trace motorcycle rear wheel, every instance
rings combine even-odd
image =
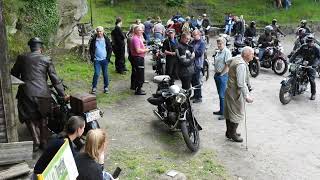
[[[193,152],[197,152],[199,148],[200,144],[200,140],[199,131],[196,126],[195,128],[194,125],[193,125],[189,123],[194,121],[190,120],[185,120],[187,121],[182,121],[180,125],[181,127],[182,134],[185,142],[188,148]]]
[[[293,96],[291,92],[291,87],[292,89],[291,85],[282,85],[280,89],[279,96],[280,102],[284,105],[288,104],[292,99],[292,95]]]
[[[249,70],[252,77],[254,78],[258,76],[260,72],[260,63],[255,57],[249,64]]]

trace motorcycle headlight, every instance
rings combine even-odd
[[[185,102],[187,98],[186,95],[182,94],[184,93],[179,93],[176,97],[176,102],[181,104]]]
[[[259,54],[259,49],[255,49],[255,54]]]

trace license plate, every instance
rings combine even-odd
[[[92,121],[97,120],[101,117],[100,114],[100,110],[96,110],[89,112],[85,113],[86,118],[86,122],[88,123]]]

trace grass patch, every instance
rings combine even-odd
[[[209,179],[229,179],[225,169],[216,160],[216,156],[214,152],[210,150],[203,150],[195,155],[189,154],[179,154],[172,152],[165,151],[157,152],[151,152],[143,150],[111,150],[108,161],[110,161],[106,164],[108,170],[114,170],[118,166],[122,168],[121,179],[138,179],[151,180],[159,178],[160,175],[167,172],[169,170],[175,170],[179,171],[183,173],[188,177],[186,178],[192,180]]]
[[[85,59],[74,54],[67,53],[63,53],[58,55],[53,55],[54,62],[57,73],[60,78],[64,80],[65,85],[69,86],[68,93],[72,95],[77,92],[90,92],[91,88],[92,79],[94,70],[93,71],[93,66],[91,63],[87,63]],[[103,94],[102,89],[103,91],[103,78],[101,73],[98,83],[98,90],[97,99],[98,103],[104,105],[113,103],[124,99],[128,97],[133,93],[129,91],[129,87],[122,87],[119,91],[117,85],[118,87],[119,82],[124,82],[129,81],[130,72],[125,75],[121,75],[115,72],[114,64],[109,64],[108,69],[109,78],[110,82],[109,86],[110,92],[109,94]],[[131,68],[130,63],[127,62],[127,68],[130,70]],[[110,59],[114,62],[114,56]]]

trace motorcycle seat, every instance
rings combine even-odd
[[[161,97],[150,97],[146,100],[153,105],[156,105],[157,106],[163,103],[164,102],[164,98],[160,96]]]
[[[168,82],[170,81],[170,76],[166,75],[158,75],[160,76],[155,76],[153,79],[153,80],[155,83]]]

